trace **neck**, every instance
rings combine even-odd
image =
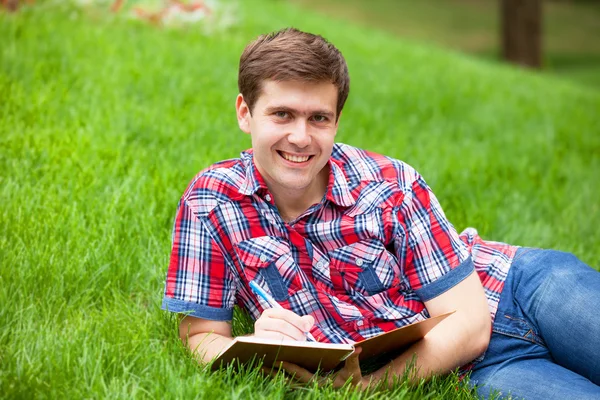
[[[318,202],[321,198],[314,197],[314,200],[304,202],[304,201],[301,202],[285,201],[285,199],[279,200],[279,198],[275,197],[275,203],[281,216],[285,222],[290,222],[296,219],[312,205]]]
[[[325,167],[309,187],[301,190],[271,190],[276,205],[284,221],[289,222],[296,219],[311,206],[321,201],[327,189],[329,177],[329,168]]]

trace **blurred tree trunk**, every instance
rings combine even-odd
[[[18,10],[19,6],[22,1],[18,0],[0,0],[0,4],[1,6],[9,11],[14,12]],[[24,2],[30,4],[34,3],[35,0],[24,0]]]
[[[502,52],[504,60],[524,66],[532,68],[540,68],[542,65],[542,0],[500,0],[501,5]]]
[[[2,0],[2,6],[6,8],[9,11],[15,11],[17,10],[19,1],[17,0]]]

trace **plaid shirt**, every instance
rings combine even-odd
[[[332,342],[357,341],[430,317],[423,303],[441,294],[464,279],[475,269],[483,284],[493,320],[504,281],[517,248],[506,244],[482,241],[472,227],[459,235],[446,218],[436,198],[421,176],[410,166],[400,161],[342,144],[336,144],[329,162],[330,173],[328,187],[322,200],[288,224],[282,219],[263,179],[255,167],[251,150],[242,153],[241,158],[219,162],[199,173],[185,192],[179,204],[173,234],[173,243],[162,308],[210,320],[231,320],[234,304],[248,310],[255,319],[269,306],[249,289],[249,282],[253,280],[267,291],[280,305],[300,315],[311,314],[317,322],[311,332],[318,340]]]

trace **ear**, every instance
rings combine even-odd
[[[250,121],[251,115],[250,110],[241,93],[236,97],[236,111],[239,128],[244,132],[248,134],[251,134],[250,127]]]

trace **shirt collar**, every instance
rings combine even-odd
[[[352,195],[350,191],[347,179],[343,170],[333,158],[329,158],[330,171],[329,180],[326,196],[327,200],[332,202],[339,206],[348,207],[353,205],[356,203],[356,199]]]
[[[325,197],[328,200],[339,206],[348,207],[355,204],[356,200],[351,194],[347,180],[343,170],[332,157],[328,161],[330,169],[327,191]],[[245,177],[239,189],[239,194],[251,196],[260,189],[268,189],[263,177],[259,172],[254,162],[252,148],[241,153],[241,159],[245,169]]]
[[[253,159],[253,149],[249,149],[241,153],[241,159],[244,166],[245,172],[245,176],[243,181],[239,189],[239,194],[250,196],[257,192],[260,189],[267,189],[267,185],[262,176],[257,169]]]

